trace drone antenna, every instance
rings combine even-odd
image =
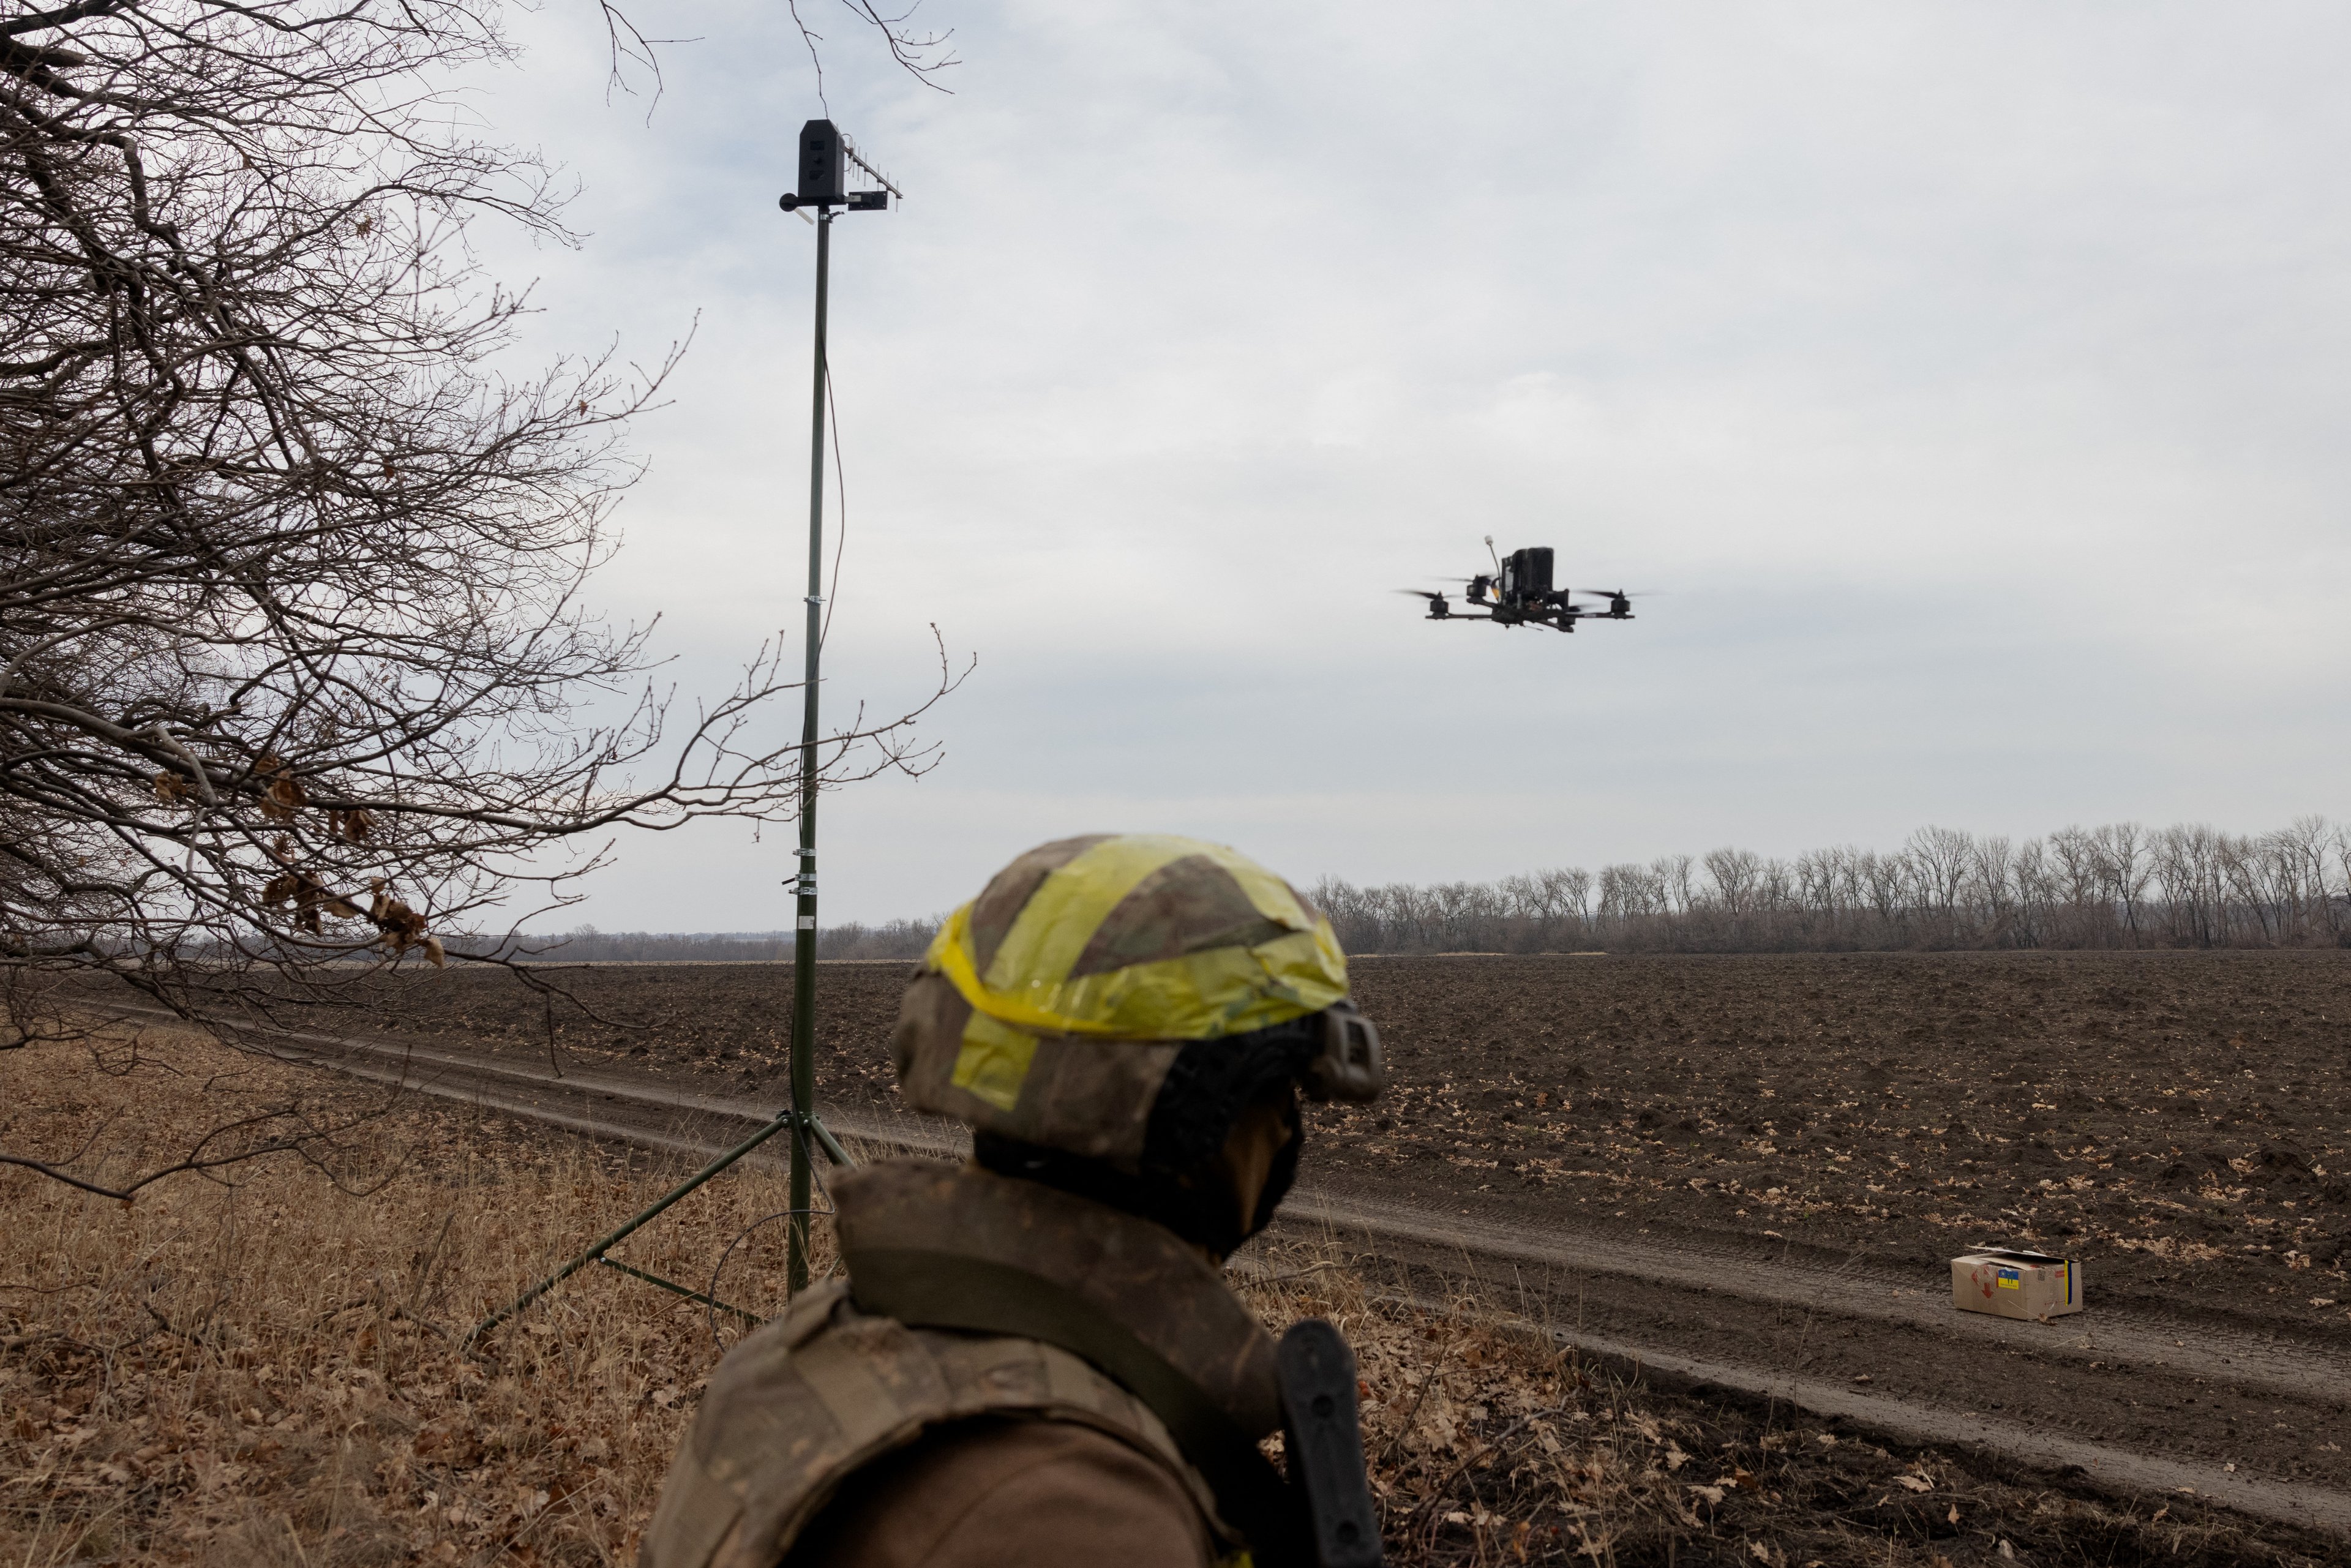
[[[1501,574],[1499,558],[1494,549],[1494,538],[1491,534],[1484,536],[1484,541],[1489,549],[1489,556],[1493,560],[1495,574],[1498,580]]]

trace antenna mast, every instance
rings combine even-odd
[[[804,703],[797,875],[791,884],[795,893],[794,990],[789,1060],[789,1087],[794,1136],[790,1152],[788,1289],[795,1294],[809,1283],[808,1237],[811,1196],[810,1137],[835,1146],[816,1118],[813,1105],[814,972],[818,919],[816,813],[818,789],[820,720],[820,671],[823,621],[823,509],[825,427],[829,363],[827,348],[831,228],[840,211],[886,211],[892,197],[902,193],[854,152],[847,138],[828,120],[812,120],[804,124],[799,137],[798,190],[778,199],[783,211],[815,207],[817,235],[804,672]],[[850,192],[845,189],[846,164],[851,162],[883,183],[882,190]]]

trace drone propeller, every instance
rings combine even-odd
[[[1398,589],[1391,591],[1401,595],[1422,598],[1436,601],[1448,596],[1437,591],[1412,589]]]
[[[1666,591],[1651,590],[1624,591],[1573,590],[1573,593],[1579,596],[1609,599],[1634,599],[1663,596]]]

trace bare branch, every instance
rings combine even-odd
[[[888,15],[870,0],[842,0],[842,5],[880,35],[893,61],[917,82],[943,92],[952,92],[936,76],[960,62],[952,52],[953,29],[935,31],[915,27],[914,20],[922,0],[914,0],[902,12]],[[822,62],[819,46],[824,40],[802,16],[799,0],[787,0],[789,12],[809,52],[820,103],[831,112],[824,90]]]
[[[486,219],[568,243],[563,191],[538,155],[485,140],[439,86],[455,68],[510,57],[496,0],[89,0],[0,20],[0,1008],[7,1049],[68,1037],[96,980],[141,992],[195,1028],[356,995],[382,966],[449,960],[444,935],[496,933],[510,900],[561,908],[622,827],[664,831],[704,818],[789,821],[806,786],[781,635],[751,654],[731,691],[684,706],[661,685],[649,627],[610,625],[589,606],[590,579],[613,554],[612,511],[642,468],[619,444],[630,418],[659,404],[680,348],[642,371],[609,350],[518,378],[494,368],[528,302],[478,273],[467,236]],[[936,685],[893,718],[844,723],[818,749],[820,790],[935,764],[916,724],[959,681],[943,650]],[[851,5],[918,78],[952,62],[904,16]],[[603,0],[615,84],[659,66],[654,43]],[[16,1154],[5,1161],[115,1197],[138,1189]],[[215,1168],[218,1149],[144,1177]],[[308,1133],[285,1129],[275,1151],[301,1153]]]

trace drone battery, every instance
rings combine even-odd
[[[1503,588],[1506,597],[1515,598],[1548,594],[1552,588],[1553,550],[1547,547],[1532,547],[1513,551],[1506,559]]]
[[[845,156],[842,137],[829,119],[806,121],[800,133],[797,193],[799,204],[805,206],[825,203],[839,204],[843,200],[845,181]]]

